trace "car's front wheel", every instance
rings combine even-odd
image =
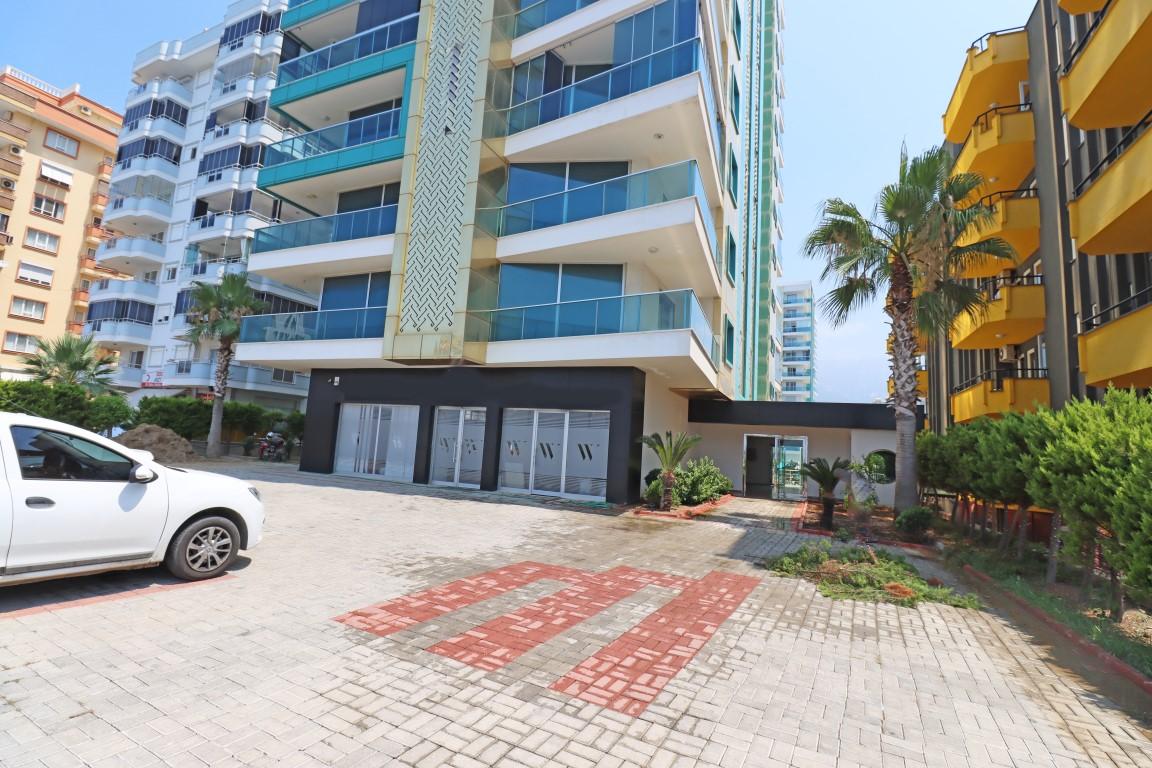
[[[239,531],[232,521],[224,517],[212,516],[199,519],[185,526],[171,542],[165,561],[165,566],[176,577],[187,580],[203,580],[221,575],[236,560],[240,545]]]

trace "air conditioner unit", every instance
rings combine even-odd
[[[14,190],[16,185],[15,181],[11,179],[5,178],[0,180],[0,189],[9,190]]]
[[[999,362],[1011,362],[1016,360],[1018,356],[1016,345],[1004,345],[999,348],[998,355]]]
[[[92,115],[92,110],[88,105],[80,104],[79,109],[80,113],[86,115]]]
[[[9,146],[9,153],[15,156],[21,156],[23,153],[23,149],[19,146],[14,144]]]

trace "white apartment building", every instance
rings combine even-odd
[[[787,402],[813,402],[816,398],[815,381],[816,337],[814,288],[811,282],[780,285],[779,298],[782,309],[782,352],[780,368],[781,394],[780,399]]]
[[[194,346],[183,339],[192,283],[213,281],[228,273],[246,271],[255,231],[266,225],[308,215],[257,188],[256,181],[267,147],[291,134],[286,122],[271,115],[267,107],[285,42],[278,24],[288,0],[242,0],[229,5],[221,23],[189,38],[158,43],[136,55],[104,223],[116,236],[102,244],[95,255],[99,264],[130,276],[128,280],[106,279],[92,284],[85,331],[120,357],[114,383],[135,400],[147,395],[210,394],[215,369],[213,343]],[[288,410],[300,407],[307,394],[309,373],[259,365],[236,365],[230,377],[231,398]],[[271,313],[314,310],[317,305],[313,292],[254,275],[250,282]]]

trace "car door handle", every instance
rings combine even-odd
[[[54,507],[55,503],[53,500],[45,497],[34,497],[36,496],[26,498],[26,503],[27,507],[44,508]]]

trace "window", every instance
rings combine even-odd
[[[63,202],[40,194],[34,195],[33,212],[59,221],[63,220],[66,206]]]
[[[364,274],[325,278],[320,305],[321,310],[357,309],[369,307],[383,307],[387,305],[390,277],[390,272]]]
[[[273,382],[290,384],[294,383],[295,372],[294,371],[277,368],[273,368],[271,378]]]
[[[158,276],[158,272],[154,270],[143,273],[142,278],[142,282],[149,284],[156,284]]]
[[[736,241],[730,229],[727,229],[726,271],[728,278],[734,285],[736,280],[737,270],[737,248]]]
[[[619,265],[585,265],[505,264],[500,270],[498,307],[504,308],[589,300],[623,295],[623,267]]]
[[[164,282],[171,282],[176,280],[178,275],[178,267],[174,266],[166,266],[164,269]]]
[[[738,200],[739,178],[739,166],[735,151],[730,145],[729,147],[729,153],[728,191],[733,203],[736,204]]]
[[[73,180],[73,173],[69,169],[55,165],[46,161],[41,161],[40,176],[43,179],[65,187],[71,187]]]
[[[735,3],[732,6],[732,34],[734,39],[735,49],[737,56],[741,56],[742,36],[742,20],[739,5]]]
[[[59,237],[55,235],[35,229],[29,228],[26,232],[25,242],[24,243],[25,247],[46,251],[54,254],[58,251],[59,243]]]
[[[46,147],[50,148],[72,157],[77,157],[79,148],[79,142],[72,138],[50,129],[46,131],[44,143]]]
[[[14,296],[9,313],[13,315],[25,318],[39,320],[44,320],[46,312],[46,303]]]
[[[724,320],[724,335],[723,339],[724,351],[724,357],[725,363],[731,367],[734,361],[735,341],[735,332],[733,324],[727,316]]]
[[[20,262],[17,274],[17,280],[38,285],[48,286],[52,285],[54,270],[42,267],[24,262]]]
[[[9,352],[33,354],[38,350],[37,337],[30,335],[13,332],[9,332],[5,334],[3,350]]]
[[[13,426],[11,432],[18,454],[22,477],[27,480],[69,480],[115,482],[128,482],[135,462],[92,441],[64,433],[31,427]]]
[[[144,360],[145,350],[133,350],[128,353],[123,364],[126,367],[136,369],[142,368],[144,364]]]
[[[741,112],[740,93],[738,81],[735,71],[731,73],[730,92],[730,107],[735,129],[739,131],[740,114]]]

